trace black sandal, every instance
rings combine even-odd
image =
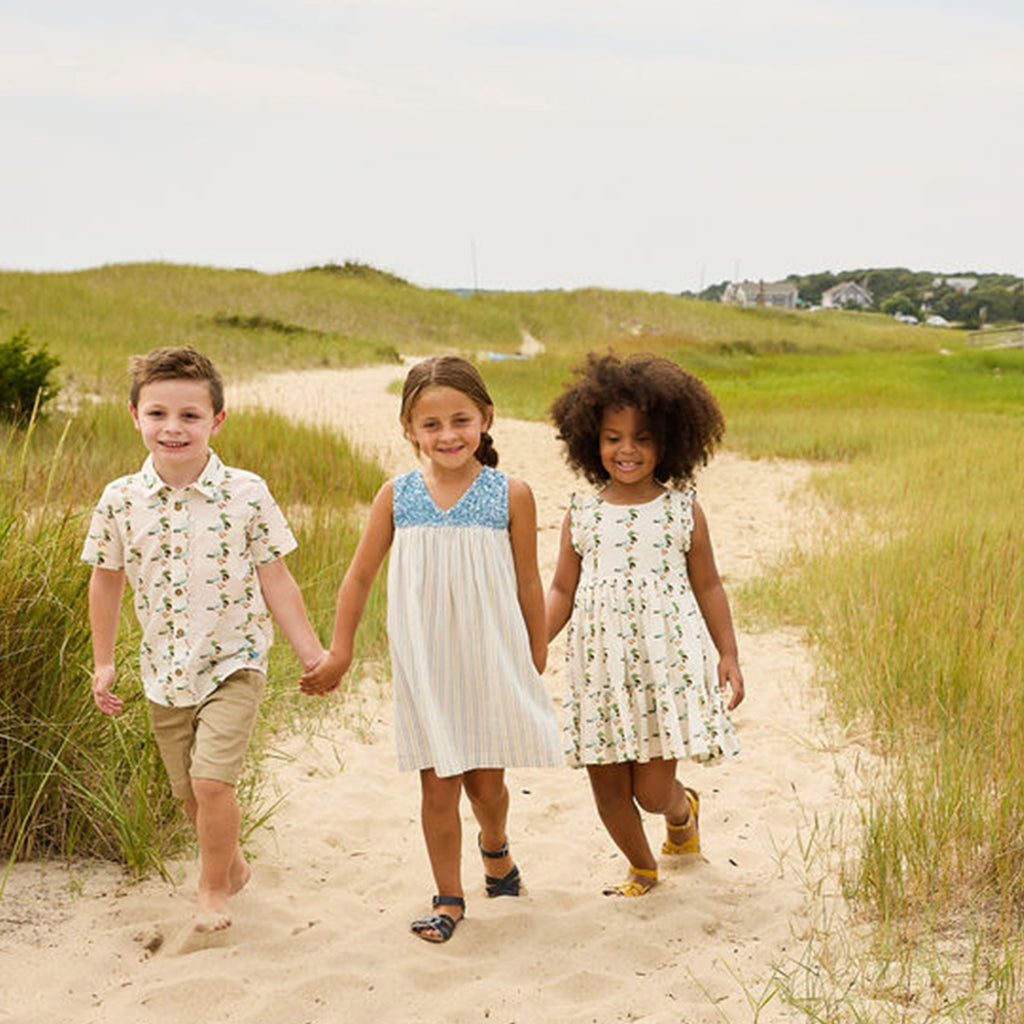
[[[442,943],[448,941],[454,932],[457,925],[465,915],[465,900],[461,897],[441,895],[435,895],[432,899],[432,905],[435,909],[440,906],[450,906],[459,907],[462,911],[462,916],[457,920],[445,913],[439,913],[414,920],[411,925],[411,931],[426,941],[436,943]],[[436,935],[427,934],[431,931],[436,932]]]
[[[519,897],[521,889],[521,877],[518,866],[514,865],[509,872],[500,878],[485,874],[486,893],[488,897],[508,896]],[[478,833],[478,848],[484,858],[498,859],[507,856],[509,852],[507,839],[498,852],[483,849],[481,837]]]

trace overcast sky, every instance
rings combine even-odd
[[[369,262],[423,285],[530,289],[596,286],[678,291],[736,277],[771,280],[787,273],[869,266],[1024,273],[1024,5],[1018,0],[730,0],[173,0],[4,0],[0,5],[0,268],[45,270],[154,259],[276,271],[347,259]]]

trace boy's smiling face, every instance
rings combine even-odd
[[[208,459],[210,438],[217,433],[225,417],[225,411],[215,413],[208,383],[202,380],[172,379],[156,381],[143,385],[139,392],[138,405],[131,407],[132,416],[146,447],[152,455],[155,469],[165,482],[176,488],[187,486],[200,476]]]

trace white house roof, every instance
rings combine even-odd
[[[849,281],[842,282],[827,289],[822,293],[822,297],[839,295],[847,291],[853,290],[862,294],[870,299],[871,295],[870,291],[855,282]]]

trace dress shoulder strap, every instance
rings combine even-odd
[[[684,551],[689,550],[694,524],[694,503],[696,499],[696,486],[691,482],[680,489],[670,491],[670,505],[679,525],[681,546]]]

